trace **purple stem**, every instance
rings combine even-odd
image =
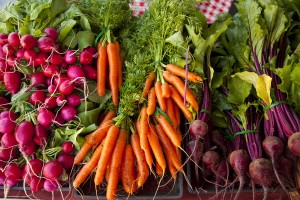
[[[188,61],[189,49],[189,45],[186,49],[186,60],[185,67],[186,75],[185,79],[184,92],[184,105],[186,105],[186,93],[188,82]]]

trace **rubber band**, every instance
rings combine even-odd
[[[106,32],[108,28],[106,27],[102,29],[102,30],[97,36],[94,42],[94,45],[97,46],[98,41],[102,35]]]
[[[278,105],[282,104],[286,104],[288,102],[284,101],[277,101],[268,106],[263,108],[263,111],[266,112],[267,110],[272,108]]]
[[[235,138],[239,135],[241,135],[249,133],[259,133],[259,131],[257,130],[247,130],[236,132],[234,135],[230,134],[231,133],[227,130],[225,130],[225,138],[232,140],[230,141],[233,142]]]
[[[203,109],[198,112],[203,113],[207,113],[209,116],[211,114],[209,110],[205,109]]]

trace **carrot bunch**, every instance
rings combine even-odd
[[[120,47],[119,43],[116,39],[114,42],[107,42],[103,44],[100,40],[97,46],[98,51],[97,64],[97,91],[98,95],[102,97],[106,94],[107,88],[106,84],[108,81],[110,90],[111,90],[113,103],[116,106],[118,106],[119,99],[119,93],[122,83],[122,61],[120,53]]]

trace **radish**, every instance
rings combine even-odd
[[[5,182],[5,186],[6,186],[8,190],[13,187],[17,185],[19,183],[19,179],[11,178],[13,177],[10,177],[6,178]],[[5,192],[7,193],[9,191]],[[6,196],[8,194],[4,195]]]
[[[59,125],[63,125],[65,121],[62,117],[61,114],[61,112],[58,112],[55,119],[55,123]]]
[[[7,40],[9,44],[15,47],[21,46],[20,45],[20,35],[16,32],[11,32],[8,36]]]
[[[45,108],[49,109],[53,109],[56,108],[57,105],[56,100],[57,97],[53,96],[50,96],[46,98],[45,101]]]
[[[11,118],[5,117],[6,118],[2,118],[0,121],[0,133],[6,134],[4,133],[10,133],[14,131],[15,130],[15,126],[16,126],[15,122],[10,119]]]
[[[6,62],[9,67],[14,67],[14,69],[17,64],[17,59],[15,55],[10,55],[6,58]]]
[[[67,96],[67,105],[74,107],[76,107],[80,105],[81,101],[81,97],[79,95],[75,94],[70,94],[72,95]]]
[[[57,181],[63,173],[63,168],[61,164],[56,160],[51,160],[53,161],[50,161],[45,164],[43,169],[42,172],[45,178],[53,181]]]
[[[39,124],[46,127],[50,126],[52,124],[55,117],[55,115],[50,111],[46,109],[43,109],[39,111],[37,118]]]
[[[35,106],[45,102],[45,100],[47,97],[47,96],[46,92],[42,91],[43,90],[39,90],[34,92],[30,95],[30,99],[29,100],[31,104],[35,105]]]
[[[44,37],[39,38],[37,42],[39,50],[46,53],[51,53],[55,47],[56,46],[55,42],[52,38],[44,36]]]
[[[9,68],[6,63],[5,60],[0,60],[0,71],[2,72],[2,76],[3,76],[3,72],[7,71]]]
[[[56,91],[56,86],[54,85],[49,85],[48,87],[48,91],[50,94],[54,94]]]
[[[42,85],[46,84],[46,78],[42,72],[36,72],[32,75],[31,80],[31,85],[38,86],[38,85]]]
[[[22,170],[18,165],[14,163],[11,163],[7,165],[4,171],[4,174],[6,178],[10,178],[8,177],[15,179],[21,179],[22,177]]]
[[[268,190],[274,179],[274,175],[273,168],[271,163],[268,159],[264,158],[258,158],[251,162],[249,166],[249,173],[252,180],[257,184],[261,186],[264,190],[264,199],[268,199]]]
[[[68,78],[72,81],[75,80],[77,80],[74,82],[79,83],[85,76],[85,75],[81,67],[76,65],[73,65],[69,67],[67,71]]]
[[[53,192],[58,189],[59,186],[57,181],[45,180],[44,183],[43,187],[44,189],[45,190],[49,192]]]
[[[64,106],[61,110],[61,115],[64,120],[69,121],[73,120],[76,117],[77,113],[76,109],[74,107],[70,106],[66,105],[68,106]]]
[[[288,142],[288,146],[292,153],[293,152],[296,156],[300,156],[300,132],[297,132],[293,134],[289,137]]]
[[[34,64],[37,66],[44,66],[42,65],[46,64],[48,56],[47,54],[43,52],[39,52],[35,58],[34,59]]]
[[[69,141],[67,141],[63,143],[62,147],[62,151],[67,154],[68,154],[72,153],[75,147],[73,143]]]
[[[1,170],[0,181],[0,186],[3,186],[5,182],[6,176],[5,178],[4,173],[3,175]]]
[[[72,84],[69,80],[64,80],[59,86],[58,88],[59,92],[63,95],[69,95],[73,92],[74,88],[73,82]]]
[[[75,63],[77,58],[76,54],[73,50],[70,50],[66,51],[66,52],[64,56],[64,61],[68,64],[73,64]]]
[[[59,96],[56,98],[56,102],[57,106],[61,106],[65,104],[67,101],[65,97],[63,96]]]
[[[2,46],[8,43],[8,34],[4,33],[0,33],[0,45]]]
[[[85,65],[81,67],[83,68],[82,69],[84,73],[86,78],[94,80],[98,79],[97,78],[97,70],[93,67],[89,65]]]
[[[16,50],[9,44],[4,44],[6,45],[3,45],[2,49],[4,54],[7,56],[11,56],[11,55],[15,54]]]
[[[57,161],[61,164],[63,168],[67,170],[72,168],[74,163],[74,156],[73,156],[69,154],[63,153],[61,154],[57,157]]]
[[[205,121],[199,120],[195,120],[191,122],[189,126],[189,131],[192,137],[192,138],[196,140],[198,138],[203,138],[207,135],[208,131],[208,127],[207,123],[203,122]]]
[[[4,73],[4,84],[7,90],[13,94],[13,95],[20,91],[21,84],[21,73],[17,71],[11,72],[13,71],[9,71]]]
[[[48,27],[44,29],[44,33],[49,37],[53,39],[55,41],[56,41],[59,35],[56,29],[49,27]]]
[[[37,148],[33,140],[32,139],[29,143],[25,144],[21,144],[20,146],[20,150],[23,154],[28,155],[32,155],[36,152]]]
[[[24,55],[23,55],[25,60],[29,61],[27,62],[32,62],[37,56],[37,52],[35,50],[31,49],[27,49],[24,51]]]
[[[16,129],[15,134],[16,139],[19,144],[24,145],[29,143],[32,142],[33,134],[34,136],[34,126],[31,122],[25,121],[23,121],[18,125]]]
[[[25,49],[30,49],[36,46],[37,45],[37,41],[35,37],[29,34],[26,34],[22,36],[20,40],[20,42],[21,46]]]
[[[16,57],[22,59],[24,59],[24,55],[25,49],[21,48],[19,48],[16,52]]]
[[[10,108],[9,102],[10,103],[7,99],[2,96],[0,96],[0,111],[7,108]]]
[[[41,172],[44,164],[40,159],[33,159],[31,160],[25,165],[24,170],[27,174],[38,176]]]
[[[58,66],[56,65],[50,64],[46,66],[44,66],[42,67],[43,73],[46,77],[50,77],[50,78],[55,75],[59,74],[59,70],[60,71]]]
[[[249,163],[250,165],[251,160],[247,152],[247,151],[240,149],[241,150],[236,150],[230,153],[228,157],[228,161],[230,165],[233,169],[237,176],[239,180],[239,187],[234,199],[237,200],[244,186],[245,182],[245,177],[248,171]]]
[[[42,189],[43,189],[44,183],[45,180],[41,178],[36,176],[32,176],[31,180],[30,181],[30,185],[29,183],[30,189],[33,191],[31,192],[36,192]]]
[[[93,54],[90,52],[85,50],[81,52],[79,56],[79,62],[84,65],[86,64],[90,64],[92,62],[93,58]]]
[[[93,54],[93,55],[97,53],[97,49],[96,48],[92,46],[89,46],[83,50],[86,51],[87,51]]]
[[[0,147],[0,160],[5,161],[10,161],[17,158],[19,153],[18,152],[16,148],[4,148]]]
[[[68,80],[70,79],[68,78],[67,74],[63,73],[61,74],[60,74],[56,76],[55,76],[54,80],[54,84],[56,85],[60,85],[63,81]]]
[[[14,134],[12,133],[7,133],[3,135],[1,139],[1,141],[2,145],[6,148],[8,148],[18,145],[18,143],[16,139]]]
[[[7,110],[0,113],[0,119],[7,118],[12,119],[10,120],[14,121],[18,118],[16,114],[14,112]]]
[[[53,53],[50,57],[50,63],[57,65],[58,65],[62,64],[64,60],[62,56],[61,55],[57,53]]]

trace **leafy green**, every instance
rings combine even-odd
[[[235,76],[228,80],[228,87],[229,91],[228,100],[230,103],[237,104],[243,104],[246,98],[249,96],[252,86],[251,84],[245,81],[244,81],[237,76]]]

